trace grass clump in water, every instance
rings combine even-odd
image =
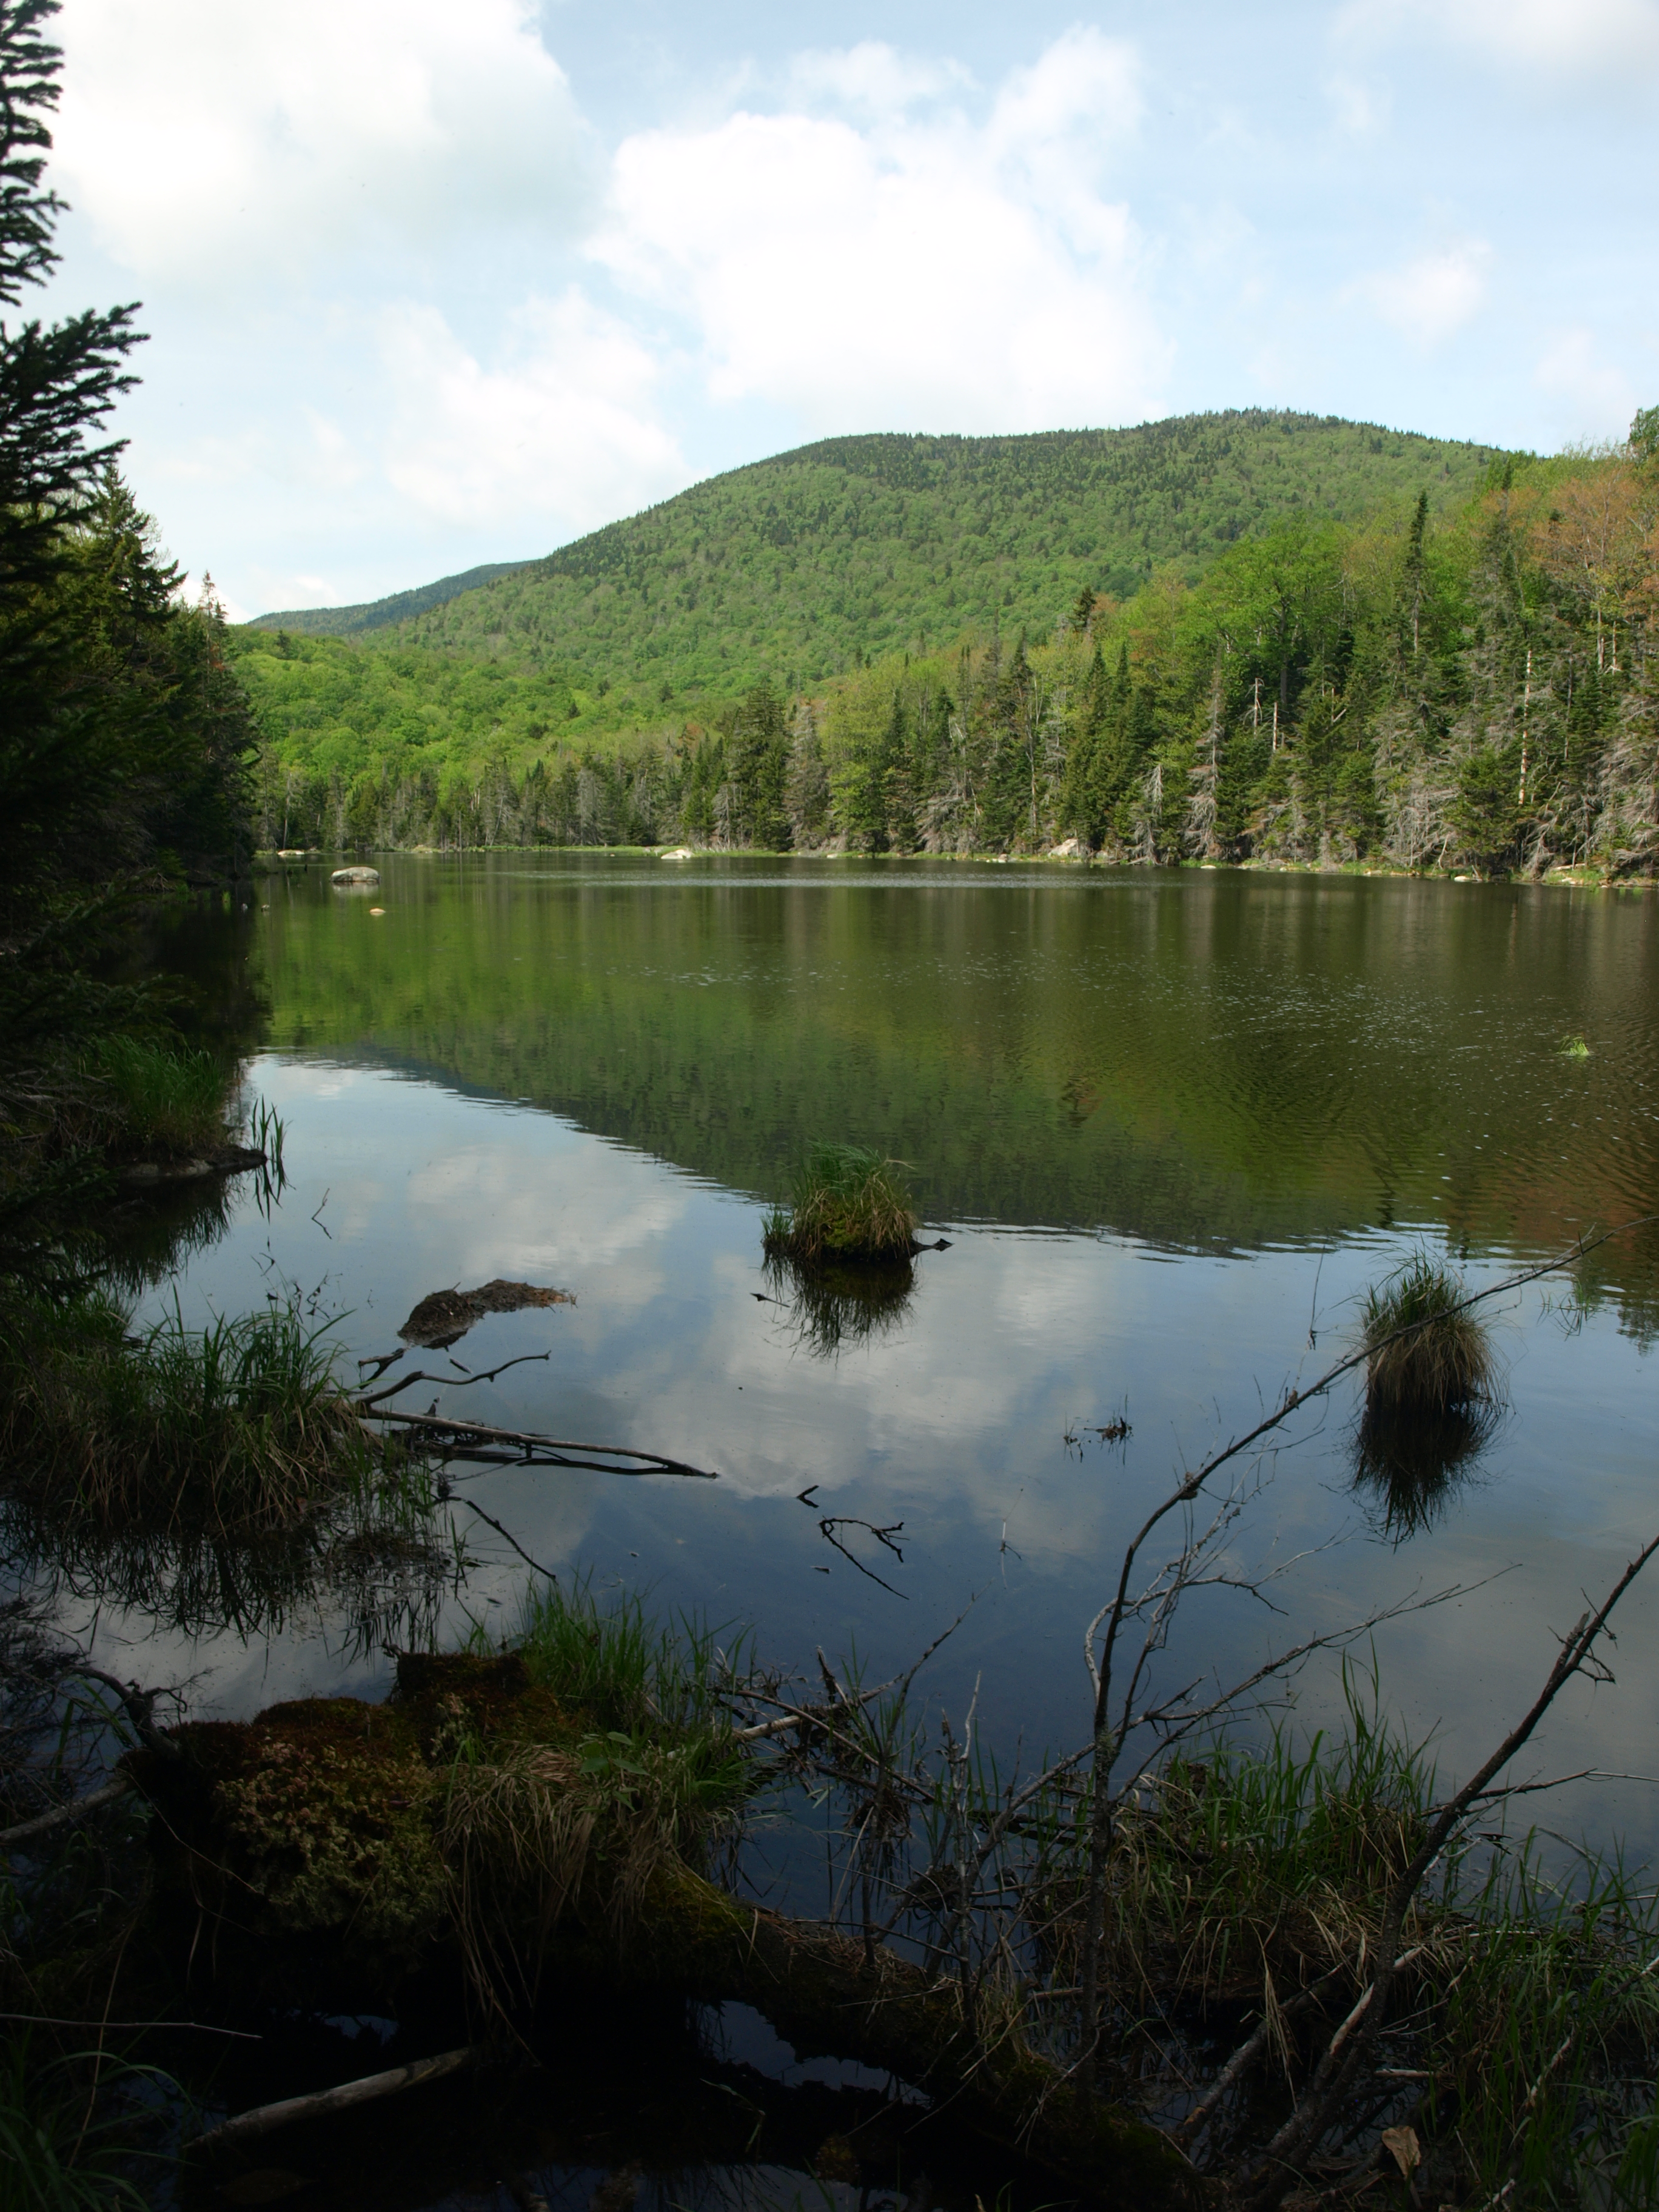
[[[1396,1422],[1437,1417],[1492,1400],[1494,1372],[1486,1327],[1465,1306],[1466,1294],[1459,1279],[1425,1254],[1419,1254],[1382,1286],[1366,1294],[1362,1340],[1367,1353],[1365,1413],[1367,1422]]]
[[[857,1145],[822,1141],[813,1144],[795,1180],[790,1207],[773,1209],[764,1225],[764,1244],[768,1257],[813,1262],[826,1259],[892,1261],[912,1253],[919,1217],[899,1174],[903,1164]]]

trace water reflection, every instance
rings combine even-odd
[[[14,1570],[53,1599],[138,1613],[155,1626],[199,1639],[230,1636],[242,1641],[274,1637],[327,1621],[342,1658],[368,1657],[386,1647],[425,1648],[465,1578],[466,1559],[436,1500],[397,1485],[359,1488],[291,1528],[246,1536],[191,1527],[100,1530],[15,1496],[0,1500],[0,1545]]]
[[[768,1260],[763,1271],[769,1295],[783,1310],[784,1323],[799,1347],[818,1358],[835,1359],[844,1351],[872,1344],[898,1334],[909,1313],[917,1282],[914,1262],[907,1257],[888,1261],[798,1261],[780,1255]]]
[[[1432,1528],[1446,1514],[1456,1495],[1474,1474],[1477,1463],[1502,1424],[1502,1409],[1489,1401],[1474,1401],[1464,1406],[1413,1415],[1367,1410],[1358,1421],[1354,1437],[1354,1490],[1370,1507],[1380,1530],[1398,1544]]]

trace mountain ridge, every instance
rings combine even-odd
[[[670,691],[731,689],[738,663],[793,685],[819,681],[882,651],[973,629],[1048,629],[1083,584],[1126,598],[1158,568],[1175,564],[1192,580],[1228,545],[1297,509],[1342,520],[1427,489],[1436,509],[1471,491],[1503,448],[1285,410],[1232,410],[1116,429],[997,434],[871,433],[823,440],[723,472],[534,560],[456,577],[356,608],[259,617],[257,626],[423,646],[474,657],[508,657],[526,667],[577,663],[605,686],[670,678]]]
[[[453,597],[514,573],[529,562],[512,562],[482,564],[422,586],[410,587],[374,601],[329,608],[280,610],[252,617],[244,628],[285,629],[301,635],[349,636],[392,625]]]

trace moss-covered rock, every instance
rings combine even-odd
[[[139,1771],[155,1806],[160,1912],[183,1971],[266,2000],[323,2008],[394,2010],[416,1981],[447,1977],[454,1995],[469,1970],[495,2003],[531,2003],[560,1982],[676,1991],[754,2004],[801,2049],[865,2060],[960,2104],[964,2118],[1070,2179],[1149,2207],[1184,2199],[1191,2174],[1165,2138],[1139,2120],[1080,2098],[1051,2063],[1028,2047],[1014,2020],[974,2023],[957,1991],[896,1955],[757,1908],[708,1880],[675,1850],[672,1822],[659,1821],[650,1756],[609,1760],[595,1753],[589,1715],[570,1712],[516,1660],[456,1656],[405,1658],[392,1702],[312,1698],[275,1706],[251,1723],[191,1724],[177,1731],[178,1759],[143,1755]]]

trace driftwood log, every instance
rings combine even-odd
[[[1084,2096],[1006,2021],[969,2022],[957,1990],[895,1953],[755,1905],[717,1885],[672,1850],[630,1868],[626,1915],[616,1910],[626,1844],[590,1850],[584,1875],[560,1897],[526,1896],[522,1870],[494,1888],[457,1862],[451,1837],[459,1755],[534,1774],[550,1792],[581,1769],[573,1752],[582,1726],[514,1659],[412,1656],[400,1662],[398,1689],[387,1704],[317,1698],[273,1707],[250,1723],[201,1723],[175,1731],[180,1759],[131,1754],[137,1779],[155,1806],[156,1929],[187,1979],[272,2003],[386,2011],[447,1980],[459,1996],[479,1936],[468,1915],[499,1911],[483,1942],[518,1966],[535,1954],[515,2000],[562,2003],[585,1987],[677,1993],[752,2005],[803,2055],[834,2054],[889,2071],[951,2106],[963,2123],[1089,2195],[1147,2208],[1188,2202],[1193,2171],[1170,2140],[1134,2116]]]

